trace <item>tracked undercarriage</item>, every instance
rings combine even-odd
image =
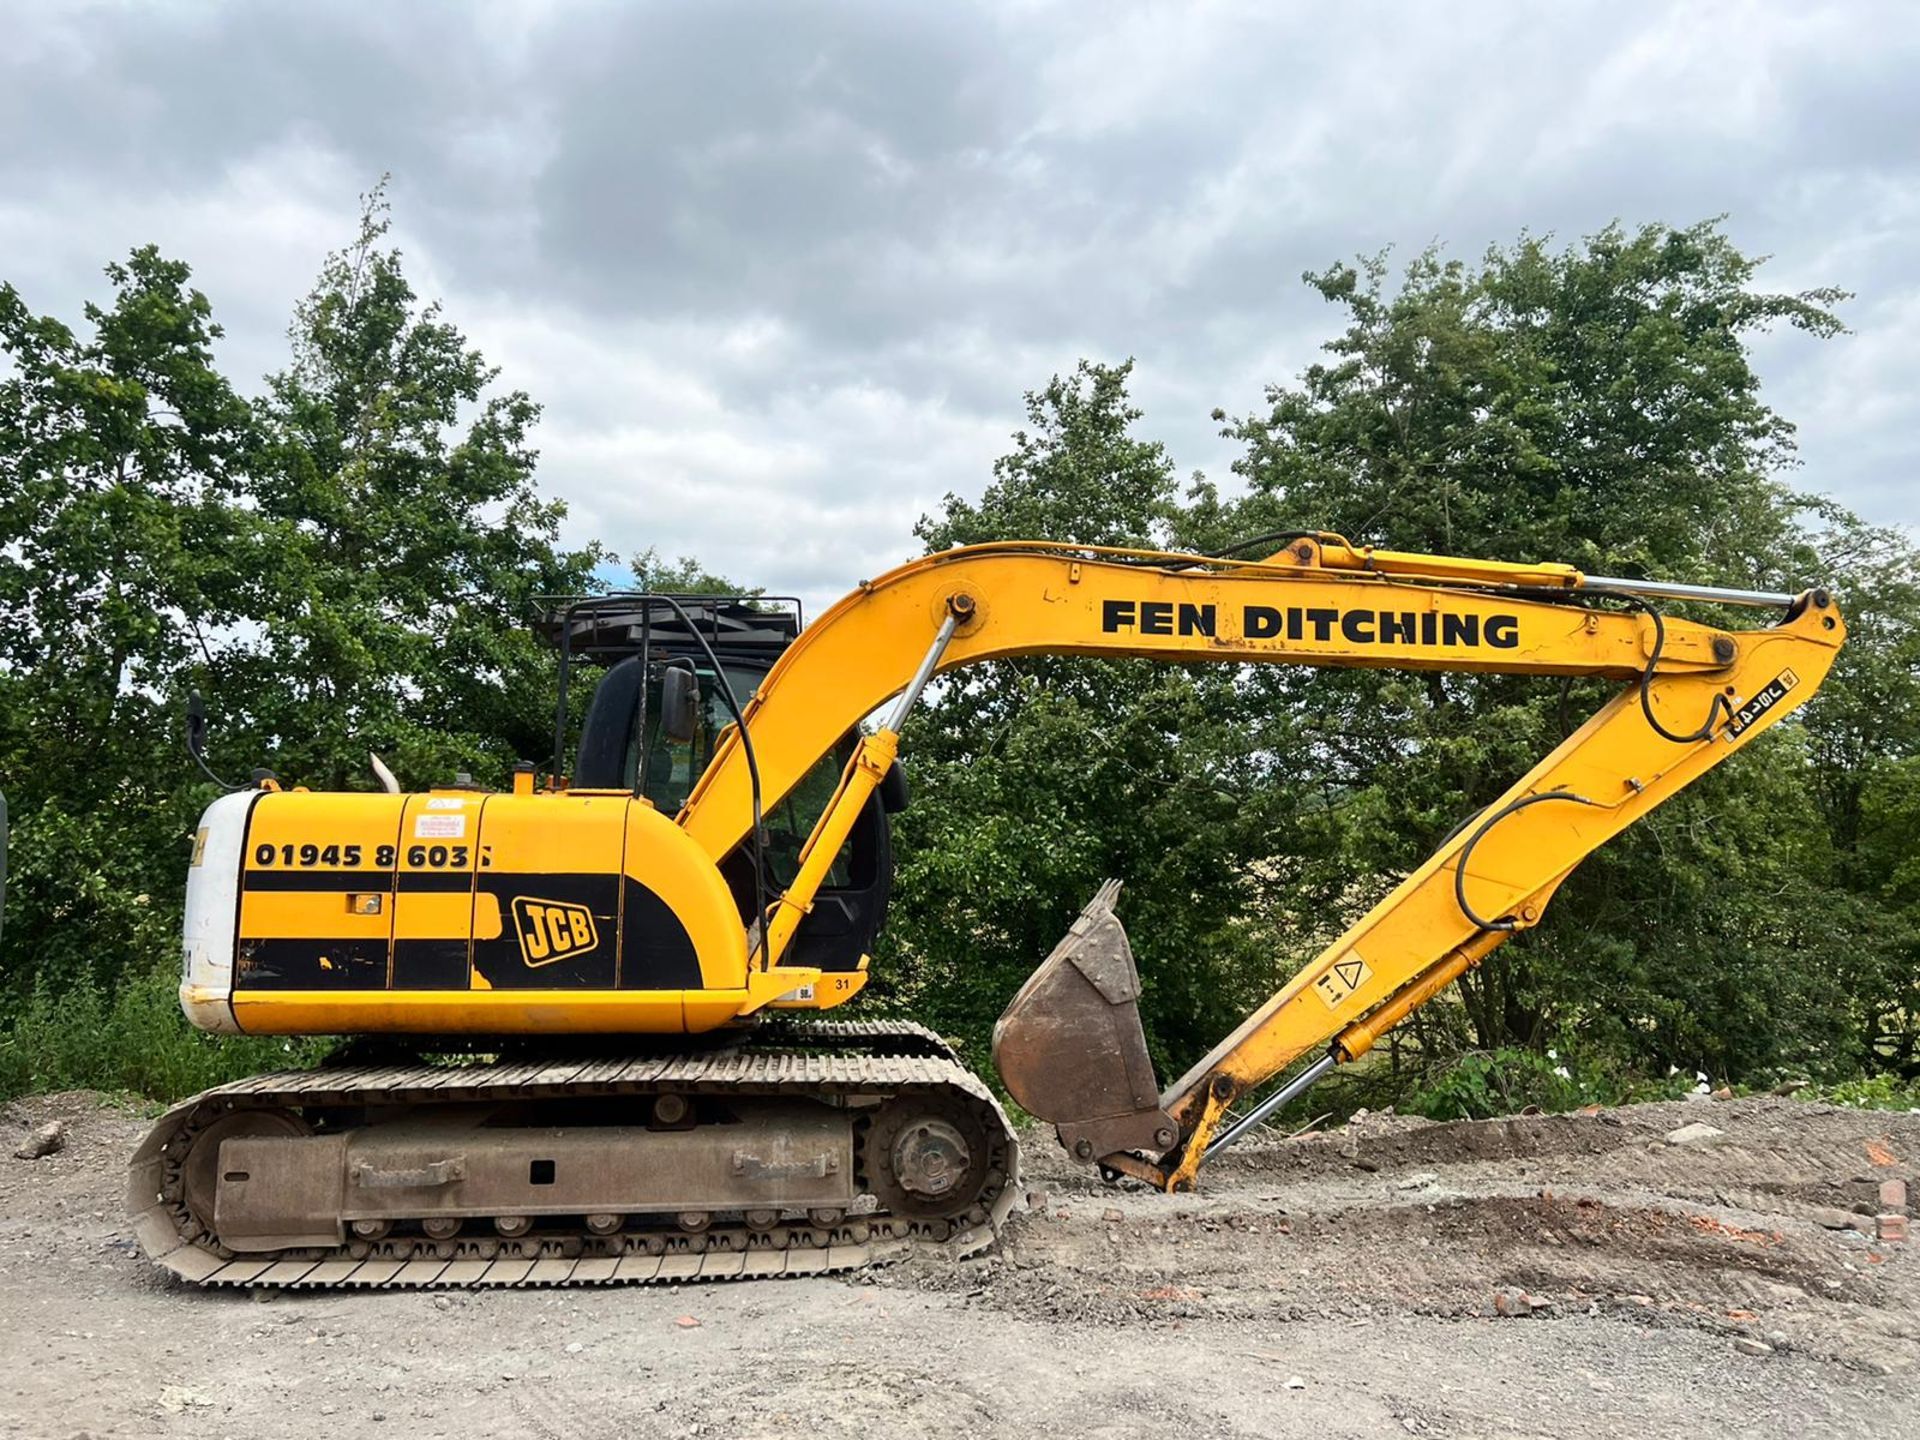
[[[1017,1192],[1017,1144],[991,1092],[929,1030],[905,1024],[816,1022],[766,1027],[711,1050],[665,1054],[389,1066],[343,1065],[265,1075],[208,1091],[171,1109],[156,1125],[131,1162],[129,1205],[142,1246],[169,1271],[197,1285],[419,1287],[606,1284],[831,1273],[903,1256],[922,1244],[970,1254],[991,1243]]]

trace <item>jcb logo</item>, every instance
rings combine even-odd
[[[599,942],[592,913],[584,906],[517,895],[512,901],[511,908],[523,958],[529,967],[538,967],[594,949]]]

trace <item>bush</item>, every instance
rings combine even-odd
[[[88,977],[57,990],[43,977],[0,1033],[0,1097],[81,1088],[130,1093],[165,1102],[265,1070],[305,1065],[321,1057],[333,1042],[327,1039],[218,1036],[195,1030],[182,1015],[177,998],[177,971],[170,965],[127,976],[110,994]]]
[[[1515,1113],[1533,1105],[1546,1112],[1568,1111],[1587,1105],[1613,1105],[1680,1098],[1698,1084],[1697,1076],[1680,1071],[1664,1077],[1648,1077],[1572,1052],[1563,1059],[1555,1049],[1542,1053],[1521,1047],[1502,1047],[1491,1051],[1477,1050],[1460,1054],[1435,1067],[1398,1108],[1436,1120],[1481,1119]]]
[[[1880,1110],[1920,1111],[1920,1078],[1903,1079],[1888,1072],[1803,1093],[1808,1096],[1833,1103],[1865,1109]]]

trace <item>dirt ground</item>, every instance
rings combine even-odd
[[[66,1150],[35,1163],[0,1157],[0,1434],[39,1437],[484,1437],[901,1436],[1717,1436],[1920,1437],[1920,1258],[1911,1244],[1877,1242],[1848,1222],[1875,1207],[1879,1180],[1918,1174],[1920,1119],[1771,1099],[1691,1103],[1448,1126],[1371,1116],[1338,1133],[1247,1144],[1205,1172],[1205,1192],[1177,1198],[1107,1187],[1072,1170],[1044,1135],[1027,1140],[1029,1209],[1014,1216],[997,1254],[959,1263],[933,1257],[859,1276],[644,1289],[420,1293],[198,1293],[163,1278],[143,1260],[121,1219],[122,1168],[145,1124],[132,1111],[77,1093],[26,1102],[0,1116],[1,1157],[34,1125],[64,1117],[72,1128]],[[1661,1137],[1694,1120],[1726,1132],[1701,1145],[1666,1145]]]

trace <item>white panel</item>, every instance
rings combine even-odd
[[[212,802],[200,819],[187,886],[183,930],[184,967],[179,999],[187,1017],[198,1029],[238,1034],[230,1003],[237,940],[238,900],[248,816],[261,791],[247,790],[226,795]]]

